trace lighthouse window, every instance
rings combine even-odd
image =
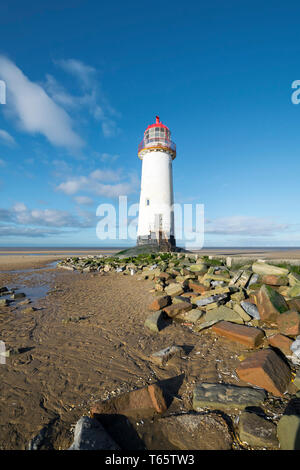
[[[150,204],[150,200],[148,199],[146,199],[146,206],[149,206]]]

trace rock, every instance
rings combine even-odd
[[[161,432],[169,442],[175,447],[180,450],[230,450],[232,445],[232,438],[225,420],[216,414],[202,414],[186,413],[188,414],[175,415],[157,420],[153,427],[153,432],[157,435]]]
[[[294,356],[300,360],[300,336],[297,336],[295,341],[291,344],[290,348]]]
[[[289,270],[285,268],[282,268],[265,263],[257,261],[252,266],[252,271],[257,274],[262,275],[270,275],[287,276],[289,272]]]
[[[207,291],[209,289],[203,285],[199,282],[194,280],[189,280],[189,282],[188,284],[190,289],[197,293],[199,293],[201,294]]]
[[[283,415],[280,419],[277,426],[277,434],[280,444],[280,448],[283,450],[300,450],[300,416],[296,415]]]
[[[240,302],[244,300],[245,299],[245,295],[243,291],[239,291],[231,294],[231,298],[233,301]]]
[[[9,301],[6,299],[0,299],[0,307],[7,306],[9,305]]]
[[[248,284],[248,288],[249,287],[257,283],[258,283],[260,277],[259,274],[252,274],[251,278]]]
[[[277,427],[274,423],[259,416],[254,413],[243,411],[240,417],[238,427],[238,431],[240,440],[245,443],[252,447],[273,448],[277,448],[279,443],[276,434]]]
[[[291,372],[289,367],[272,349],[265,349],[253,353],[242,362],[236,370],[237,374],[241,380],[264,389],[276,396],[282,396],[290,382],[291,378]]]
[[[287,286],[289,281],[288,277],[286,276],[280,275],[282,276],[276,275],[264,275],[262,278],[262,283],[265,284],[273,286]]]
[[[202,311],[198,309],[195,309],[188,311],[180,314],[175,317],[175,321],[185,322],[190,323],[196,323],[203,315],[203,311]]]
[[[294,298],[288,301],[288,305],[291,310],[295,310],[299,312],[300,312],[300,297],[296,298]]]
[[[238,270],[234,275],[232,279],[230,280],[229,285],[230,286],[232,286],[236,284],[236,283],[243,273],[243,270]]]
[[[296,311],[292,311],[290,310],[286,312],[281,314],[278,318],[277,323],[279,331],[284,335],[290,336],[296,336],[300,334],[300,313]]]
[[[119,447],[109,435],[101,424],[97,420],[89,418],[88,416],[82,416],[76,424],[74,434],[74,442],[68,450],[120,450]]]
[[[186,302],[191,303],[191,301],[189,297],[180,296],[176,296],[172,298],[172,303],[175,304],[182,302]]]
[[[180,284],[176,283],[170,283],[165,289],[166,294],[172,297],[182,294],[184,291],[184,290]]]
[[[206,321],[198,323],[198,322],[194,325],[193,330],[196,332],[198,332],[202,330],[210,327],[218,323],[218,320],[213,320],[209,321]]]
[[[140,418],[152,417],[156,414],[161,414],[167,410],[167,406],[162,389],[158,384],[153,384],[141,389],[131,391],[120,395],[104,402],[95,403],[91,408],[91,413],[92,417],[96,417],[97,414],[122,414],[128,417]]]
[[[294,298],[292,297],[296,297],[300,296],[300,284],[298,284],[300,283],[296,284],[288,290],[288,296]]]
[[[300,369],[298,369],[298,370],[295,377],[294,378],[293,385],[294,383],[294,386],[298,389],[296,390],[300,390]]]
[[[20,293],[16,293],[12,294],[11,298],[15,300],[18,299],[26,297],[27,296],[23,293],[19,292]]]
[[[265,391],[256,389],[249,387],[241,387],[229,384],[207,383],[201,383],[194,386],[193,395],[193,409],[196,411],[200,411],[204,408],[210,408],[227,411],[234,409],[243,409],[248,406],[259,406],[265,400],[266,396]]]
[[[9,292],[7,287],[1,287],[0,290],[0,294],[7,294],[5,293]]]
[[[257,297],[257,306],[260,316],[261,320],[269,322],[276,321],[281,313],[283,313],[289,310],[289,307],[284,298],[284,297],[275,290],[269,286],[263,285],[259,291]]]
[[[171,358],[175,356],[179,356],[179,357],[184,354],[184,352],[183,348],[179,346],[174,345],[169,347],[168,347],[152,354],[150,356],[150,361],[160,366],[164,366]]]
[[[164,312],[160,311],[158,311],[147,317],[144,324],[148,329],[155,333],[160,331],[166,327],[170,322],[168,322],[168,318]]]
[[[287,356],[291,356],[292,352],[290,348],[293,342],[291,339],[281,334],[277,334],[268,338],[268,343],[272,346],[280,350],[283,354]]]
[[[202,298],[195,301],[196,305],[200,307],[201,306],[205,306],[211,303],[219,302],[221,300],[227,299],[228,295],[227,293],[224,294],[218,294],[207,297]]]
[[[292,287],[298,284],[300,284],[300,275],[296,273],[292,273],[292,272],[288,274],[289,285]]]
[[[254,327],[234,324],[227,321],[221,321],[212,327],[212,331],[219,335],[227,338],[233,341],[238,343],[243,344],[249,348],[254,348],[258,346],[262,343],[264,336],[264,332],[259,329]]]
[[[203,263],[196,263],[198,264],[194,264],[190,266],[189,266],[188,270],[194,273],[194,272],[199,273],[206,273],[208,269],[207,265]]]
[[[151,310],[156,311],[160,310],[163,308],[167,306],[171,303],[171,297],[169,296],[161,296],[156,299],[150,304],[148,308]]]
[[[258,309],[256,305],[250,302],[242,301],[241,300],[240,305],[242,308],[249,316],[258,320],[260,319],[260,315]]]
[[[246,288],[246,287],[248,284],[252,275],[252,272],[247,270],[244,270],[239,278],[235,283],[236,286],[242,287]]]
[[[238,304],[237,303],[233,304],[233,310],[237,312],[244,321],[244,322],[248,322],[250,321],[252,317],[246,313],[242,307]]]
[[[244,324],[243,320],[237,312],[225,306],[220,306],[218,307],[213,309],[209,311],[205,314],[205,321],[210,321],[215,320],[220,321],[224,320],[230,322],[241,324]]]
[[[173,318],[177,316],[179,314],[181,314],[190,310],[193,308],[192,304],[188,302],[180,302],[173,304],[164,308],[163,311],[165,313],[171,318]]]

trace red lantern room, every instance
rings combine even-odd
[[[140,144],[138,148],[138,155],[141,159],[145,151],[155,150],[160,151],[158,150],[166,151],[171,154],[173,160],[176,156],[176,146],[170,139],[171,133],[168,127],[161,123],[158,116],[156,116],[156,122],[148,126],[144,133],[144,138]]]

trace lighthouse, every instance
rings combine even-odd
[[[141,189],[140,193],[139,214],[137,237],[137,245],[158,245],[160,251],[174,251],[176,247],[174,228],[174,213],[173,206],[174,202],[173,191],[172,163],[176,156],[176,146],[170,139],[171,133],[168,127],[160,122],[159,116],[156,116],[156,122],[148,126],[144,133],[144,137],[138,148],[138,156],[142,161]]]

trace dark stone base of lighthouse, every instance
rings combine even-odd
[[[159,234],[154,233],[156,232],[152,232],[147,236],[143,237],[139,236],[137,239],[137,246],[149,246],[149,245],[154,247],[159,251],[164,252],[177,251],[176,246],[176,241],[174,236],[172,235],[168,238],[164,236],[163,232],[159,232]]]

